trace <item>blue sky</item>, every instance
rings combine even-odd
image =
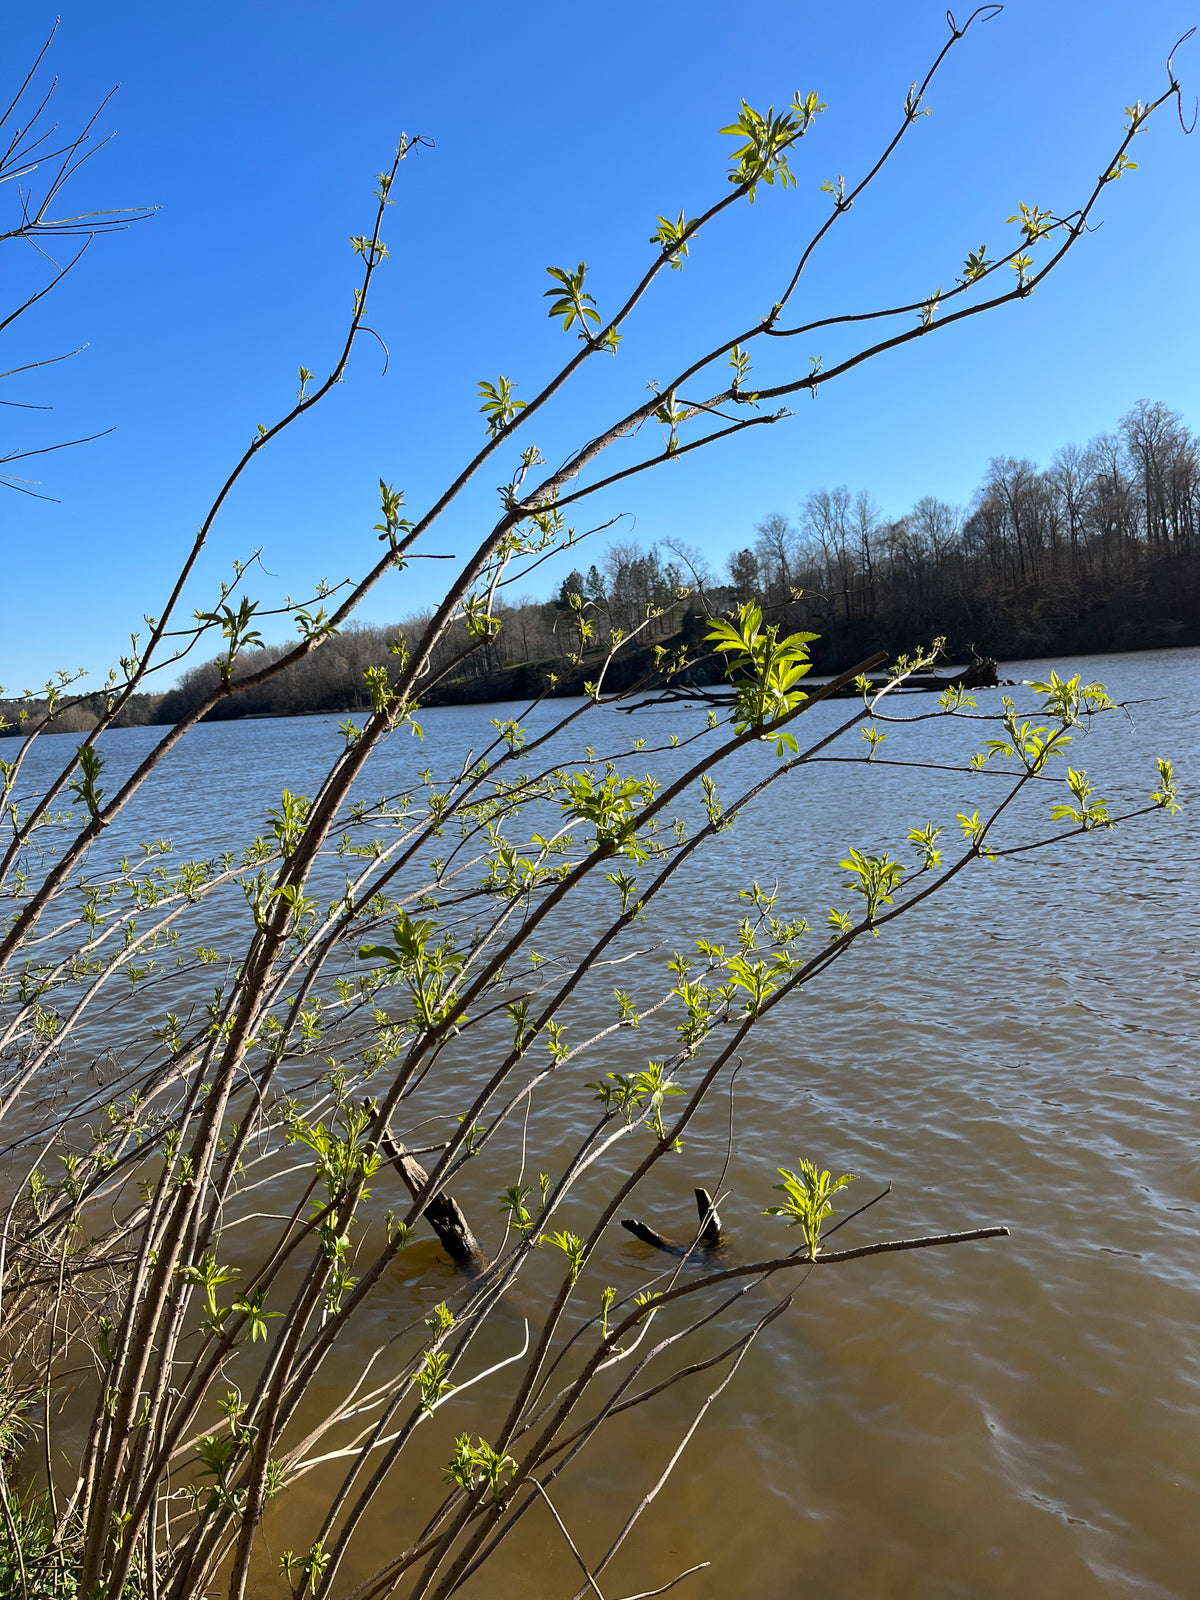
[[[398,484],[420,510],[482,439],[476,382],[506,373],[529,395],[563,358],[573,339],[545,317],[545,267],[585,261],[602,310],[644,265],[656,213],[697,212],[722,192],[729,146],[718,134],[744,97],[762,107],[813,87],[829,107],[794,161],[799,187],[734,210],[696,244],[683,273],[667,273],[628,327],[626,340],[531,437],[553,461],[680,360],[768,309],[789,256],[824,212],[823,179],[858,175],[894,127],[905,91],[943,43],[943,8],[930,2],[768,0],[736,14],[726,3],[610,0],[604,7],[442,0],[418,9],[372,0],[244,0],[200,6],[29,0],[5,20],[9,78],[62,12],[53,58],[65,127],[121,83],[99,126],[118,135],[78,180],[75,206],[151,204],[155,218],[102,241],[56,295],[4,336],[3,368],[87,343],[81,356],[4,385],[3,396],[56,409],[0,413],[7,449],[113,428],[108,438],[31,463],[50,501],[0,497],[0,684],[31,688],[60,665],[102,675],[144,610],[154,613],[215,487],[254,429],[287,408],[299,363],[321,372],[343,330],[357,269],[347,239],[370,225],[372,184],[402,129],[435,141],[404,166],[384,234],[391,252],[369,318],[392,351],[387,376],[375,341],[363,340],[344,385],[251,470],[219,521],[189,602],[207,605],[233,558],[264,547],[251,592],[266,601],[360,571],[374,557],[378,478]],[[794,513],[810,489],[848,482],[897,515],[925,492],[965,501],[993,454],[1047,458],[1057,445],[1109,428],[1140,395],[1163,400],[1200,426],[1198,134],[1189,141],[1167,107],[1135,144],[1139,170],[1106,192],[1101,227],[1030,300],[891,355],[796,403],[794,420],[640,477],[592,502],[591,522],[624,513],[623,531],[644,541],[679,537],[720,558],[773,509]],[[1019,199],[1066,211],[1084,196],[1119,139],[1125,104],[1161,91],[1165,51],[1199,17],[1193,0],[1016,0],[958,47],[929,96],[933,110],[814,262],[799,304],[805,316],[873,307],[952,285],[967,249],[1004,246]],[[434,530],[428,549],[461,553],[476,543],[496,503],[494,468]],[[363,620],[388,622],[428,604],[445,567],[419,564],[375,591]],[[838,348],[819,341],[772,359],[781,378]],[[1200,83],[1200,46],[1194,40],[1178,58],[1189,104]],[[8,283],[35,268],[7,246]]]

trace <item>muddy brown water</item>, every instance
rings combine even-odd
[[[890,1181],[892,1196],[840,1236],[839,1244],[1005,1222],[1009,1239],[819,1270],[709,1412],[652,1512],[600,1584],[609,1600],[655,1587],[700,1560],[712,1563],[672,1592],[695,1599],[812,1595],[883,1600],[1128,1596],[1180,1600],[1200,1595],[1200,1251],[1200,993],[1200,806],[978,872],[827,976],[749,1041],[734,1100],[734,1148],[722,1211],[735,1255],[773,1254],[782,1237],[766,1206],[776,1168],[803,1154],[861,1175],[862,1197]],[[836,863],[848,845],[895,848],[908,827],[985,801],[963,778],[883,768],[867,773],[816,768],[742,821],[654,919],[653,934],[673,944],[735,928],[737,888],[778,878],[786,907],[820,922],[837,891]],[[188,852],[234,842],[286,784],[303,791],[336,747],[336,718],[222,724],[196,730],[125,823],[126,837],[168,833]],[[1200,651],[1180,649],[1057,663],[1102,679],[1133,711],[1081,741],[1073,756],[1118,810],[1154,786],[1154,756],[1172,754],[1191,798],[1200,768]],[[614,1424],[556,1490],[556,1503],[585,1555],[594,1560],[662,1469],[706,1390],[683,1387]],[[345,1577],[352,1583],[401,1545],[440,1489],[435,1470],[468,1420],[465,1403],[441,1410],[410,1476],[397,1475]],[[352,1345],[325,1376],[332,1389],[394,1330],[455,1286],[454,1270],[429,1239],[407,1250]],[[468,1593],[498,1597],[573,1596],[580,1571],[545,1509],[528,1517],[498,1563]],[[729,1104],[723,1099],[632,1211],[677,1236],[694,1224],[693,1183],[715,1186],[724,1158]],[[498,707],[427,712],[425,749],[389,745],[385,787],[436,757],[483,743]],[[267,1526],[259,1593],[282,1594],[272,1556],[313,1537],[323,1483],[315,1474],[292,1489]],[[477,1352],[477,1368],[515,1352],[540,1299],[537,1279],[509,1301]],[[566,1151],[579,1107],[553,1097],[531,1124],[540,1162]],[[614,1228],[596,1282],[632,1283],[652,1265],[650,1250]],[[604,718],[606,738],[684,731],[696,715],[685,707]],[[480,1232],[496,1231],[496,1173],[467,1176],[457,1193]],[[906,753],[942,760],[971,748],[957,733],[913,729]],[[664,1046],[648,1029],[645,1038],[622,1034],[604,1067],[626,1069]],[[143,752],[149,729],[109,736],[113,768]],[[649,995],[662,955],[625,969],[623,985]],[[1050,663],[1008,662],[1002,678],[1042,678]],[[747,753],[741,777],[773,764],[769,750]],[[813,710],[831,726],[845,708]]]

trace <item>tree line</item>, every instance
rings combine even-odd
[[[815,653],[834,671],[866,643],[902,650],[933,635],[946,637],[949,653],[1018,657],[1200,643],[1196,556],[1200,548],[1200,441],[1165,404],[1141,400],[1122,418],[1116,431],[1060,448],[1044,470],[1028,459],[994,457],[970,505],[963,510],[929,495],[898,520],[884,518],[868,494],[841,488],[810,493],[796,521],[777,512],[759,523],[755,542],[729,555],[726,578],[735,598],[753,596],[786,609],[789,623],[809,624],[824,636]]]
[[[820,633],[813,650],[817,671],[836,672],[878,647],[897,653],[942,636],[949,658],[1023,658],[1200,643],[1200,438],[1164,403],[1139,400],[1114,430],[1059,449],[1044,469],[1027,458],[995,457],[967,508],[928,495],[898,519],[885,517],[868,491],[842,487],[811,491],[795,515],[775,511],[759,521],[752,541],[733,550],[717,573],[699,550],[672,538],[646,551],[634,540],[614,540],[595,563],[571,571],[550,599],[496,597],[497,632],[479,640],[460,618],[442,634],[430,661],[432,703],[510,698],[537,692],[577,693],[615,639],[637,639],[622,653],[645,669],[654,643],[697,644],[703,619],[755,598],[783,627]],[[393,626],[350,625],[322,649],[209,713],[211,717],[357,712],[372,705],[367,670],[392,660],[399,639],[410,649],[429,626],[432,613],[420,612]],[[174,722],[209,695],[220,680],[212,660],[188,670],[170,692],[135,696],[117,725]],[[104,709],[99,695],[64,714],[63,731],[84,732]],[[1,704],[15,732],[46,712],[43,702]],[[279,642],[243,657],[242,676],[282,657],[291,646]],[[592,632],[580,645],[580,619]]]

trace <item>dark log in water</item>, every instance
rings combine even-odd
[[[459,1203],[449,1194],[442,1194],[432,1199],[422,1214],[436,1234],[443,1247],[454,1261],[461,1265],[475,1264],[481,1257],[481,1251]],[[388,1134],[381,1141],[384,1151],[416,1200],[428,1182],[428,1175],[420,1163]]]
[[[721,1221],[711,1196],[705,1188],[697,1186],[694,1190],[700,1221],[700,1240],[706,1247],[713,1248],[720,1246],[722,1239]]]
[[[967,690],[997,687],[999,683],[996,660],[981,657],[957,674],[939,674],[915,675],[907,678],[898,686],[900,691],[941,692],[956,688]],[[883,688],[889,680],[887,675],[867,674],[872,689]],[[844,696],[859,693],[853,684],[834,693]]]
[[[705,1188],[697,1186],[694,1190],[700,1224],[697,1240],[706,1249],[715,1249],[721,1247],[723,1240],[720,1219],[711,1196]],[[665,1238],[652,1227],[639,1219],[630,1218],[621,1220],[621,1226],[645,1244],[678,1257],[686,1255],[692,1244],[685,1246]]]

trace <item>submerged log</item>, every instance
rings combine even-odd
[[[721,1222],[710,1193],[704,1188],[697,1186],[694,1191],[700,1222],[700,1241],[705,1247],[714,1248],[720,1246],[722,1239]]]
[[[700,1223],[697,1241],[705,1250],[719,1248],[723,1241],[720,1219],[711,1196],[705,1188],[697,1186],[694,1191]],[[685,1246],[666,1238],[648,1224],[639,1219],[628,1218],[622,1220],[620,1225],[643,1243],[677,1257],[684,1257],[692,1247],[691,1243]]]
[[[684,1252],[680,1246],[669,1241],[648,1225],[637,1219],[622,1219],[621,1226],[632,1234],[642,1242],[676,1256],[681,1256]]]
[[[913,674],[898,684],[895,692],[926,692],[941,693],[948,689],[972,690],[999,686],[997,662],[991,658],[978,658],[958,673]],[[891,681],[890,674],[870,672],[863,675],[873,691],[883,688]],[[829,691],[832,697],[856,697],[861,691],[855,681]]]
[[[459,1204],[452,1196],[444,1193],[438,1195],[425,1206],[421,1214],[433,1229],[446,1252],[459,1265],[472,1265],[480,1260],[482,1253]],[[381,1147],[407,1186],[414,1200],[418,1200],[428,1183],[428,1174],[418,1161],[403,1148],[389,1133],[381,1141]]]

